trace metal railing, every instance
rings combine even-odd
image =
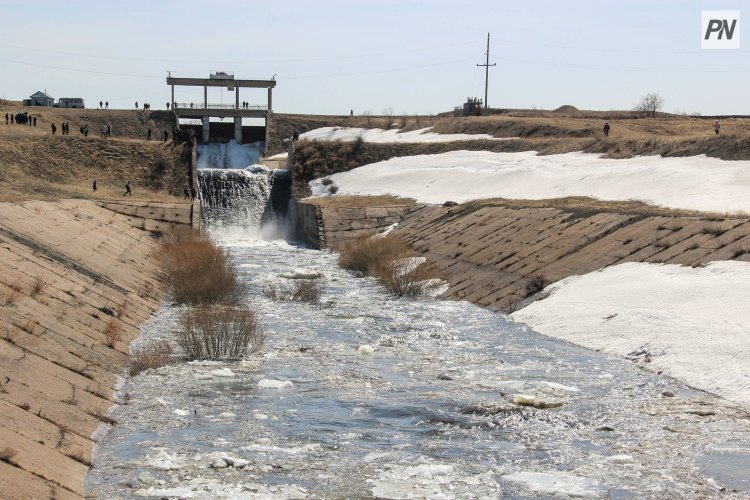
[[[256,110],[263,111],[267,110],[267,106],[261,105],[250,105],[237,107],[233,104],[210,104],[204,105],[204,103],[174,103],[173,108],[176,109],[213,109],[220,110],[224,109],[229,110]]]

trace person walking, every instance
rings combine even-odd
[[[36,127],[37,123],[37,117],[33,117],[33,126]]]
[[[6,125],[10,124],[9,123],[9,114],[7,113],[5,113],[5,117]]]
[[[128,195],[132,197],[131,182],[132,181],[128,180],[125,186],[126,191],[125,192],[123,195],[124,196]]]
[[[603,130],[605,137],[609,137],[608,136],[610,129],[610,124],[609,126],[608,122],[605,122],[603,129]]]
[[[135,104],[135,108],[136,110],[139,109],[138,103],[136,100]]]
[[[56,133],[57,128],[54,122],[51,125],[51,129],[52,135],[55,135]]]
[[[720,125],[719,120],[715,120],[713,127],[714,130],[716,135],[719,135],[720,131]]]
[[[152,137],[152,130],[149,128],[147,131],[147,141],[151,141]]]
[[[99,108],[102,109],[103,109],[103,103],[101,100],[99,103]]]
[[[97,190],[97,181],[98,180],[94,179],[92,185],[92,189],[95,193]]]
[[[111,124],[109,123],[107,123],[106,130],[106,137],[111,137]]]
[[[105,103],[105,109],[108,109],[109,104],[107,100]]]

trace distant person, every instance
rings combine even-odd
[[[189,187],[186,186],[184,189],[184,199],[186,199],[190,198],[190,192]]]
[[[135,108],[136,110],[139,109],[138,103],[136,100],[135,104]]]
[[[89,132],[89,128],[88,124],[84,124],[83,130],[84,132],[84,137],[88,137]]]
[[[54,122],[51,125],[51,129],[52,135],[55,135],[56,133],[57,128]]]
[[[97,190],[97,181],[98,180],[94,179],[92,185],[92,189],[95,193]]]
[[[168,102],[167,101],[166,106],[167,110],[171,109],[170,108],[170,103]]]
[[[350,117],[353,117],[353,109],[351,109],[350,112]]]
[[[7,113],[5,113],[5,117],[6,125],[10,124],[9,123],[9,114]]]
[[[105,109],[108,109],[109,104],[107,100],[105,103]]]
[[[128,195],[132,197],[131,182],[132,181],[128,180],[125,186],[126,191],[125,192],[123,195],[124,196]]]
[[[106,137],[111,137],[111,124],[109,123],[107,123],[106,130]]]
[[[149,128],[147,131],[147,141],[151,141],[152,137],[152,130]]]
[[[166,131],[163,131],[163,141],[166,142],[168,141],[169,135],[168,131],[164,130]]]
[[[13,124],[14,124],[14,116],[12,113],[10,116],[10,123]]]
[[[99,103],[99,108],[102,109],[103,109],[104,105],[103,107],[103,103],[101,100]]]
[[[37,117],[33,117],[33,126],[36,127],[37,123]]]
[[[299,131],[295,129],[292,134],[292,141],[295,142],[299,139],[299,135],[300,135]]]
[[[716,135],[719,135],[720,131],[720,125],[719,120],[716,120],[713,125],[713,129],[714,129]]]
[[[610,126],[606,121],[605,124],[603,128],[603,130],[605,137],[609,137],[608,136],[610,130]]]

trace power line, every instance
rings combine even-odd
[[[485,67],[485,94],[483,114],[488,114],[487,110],[489,109],[488,102],[488,71],[490,66],[496,66],[497,63],[489,64],[489,55],[490,37],[490,33],[488,33],[487,38],[487,49],[485,54],[486,58],[485,64],[477,64],[478,67]]]

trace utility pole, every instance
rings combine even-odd
[[[485,64],[477,64],[478,67],[485,67],[486,76],[485,77],[485,94],[484,103],[483,114],[487,114],[489,109],[487,101],[488,89],[488,70],[490,66],[496,66],[497,63],[489,64],[489,51],[490,37],[490,33],[488,33],[487,40],[487,50],[485,54],[486,56],[486,60]]]

